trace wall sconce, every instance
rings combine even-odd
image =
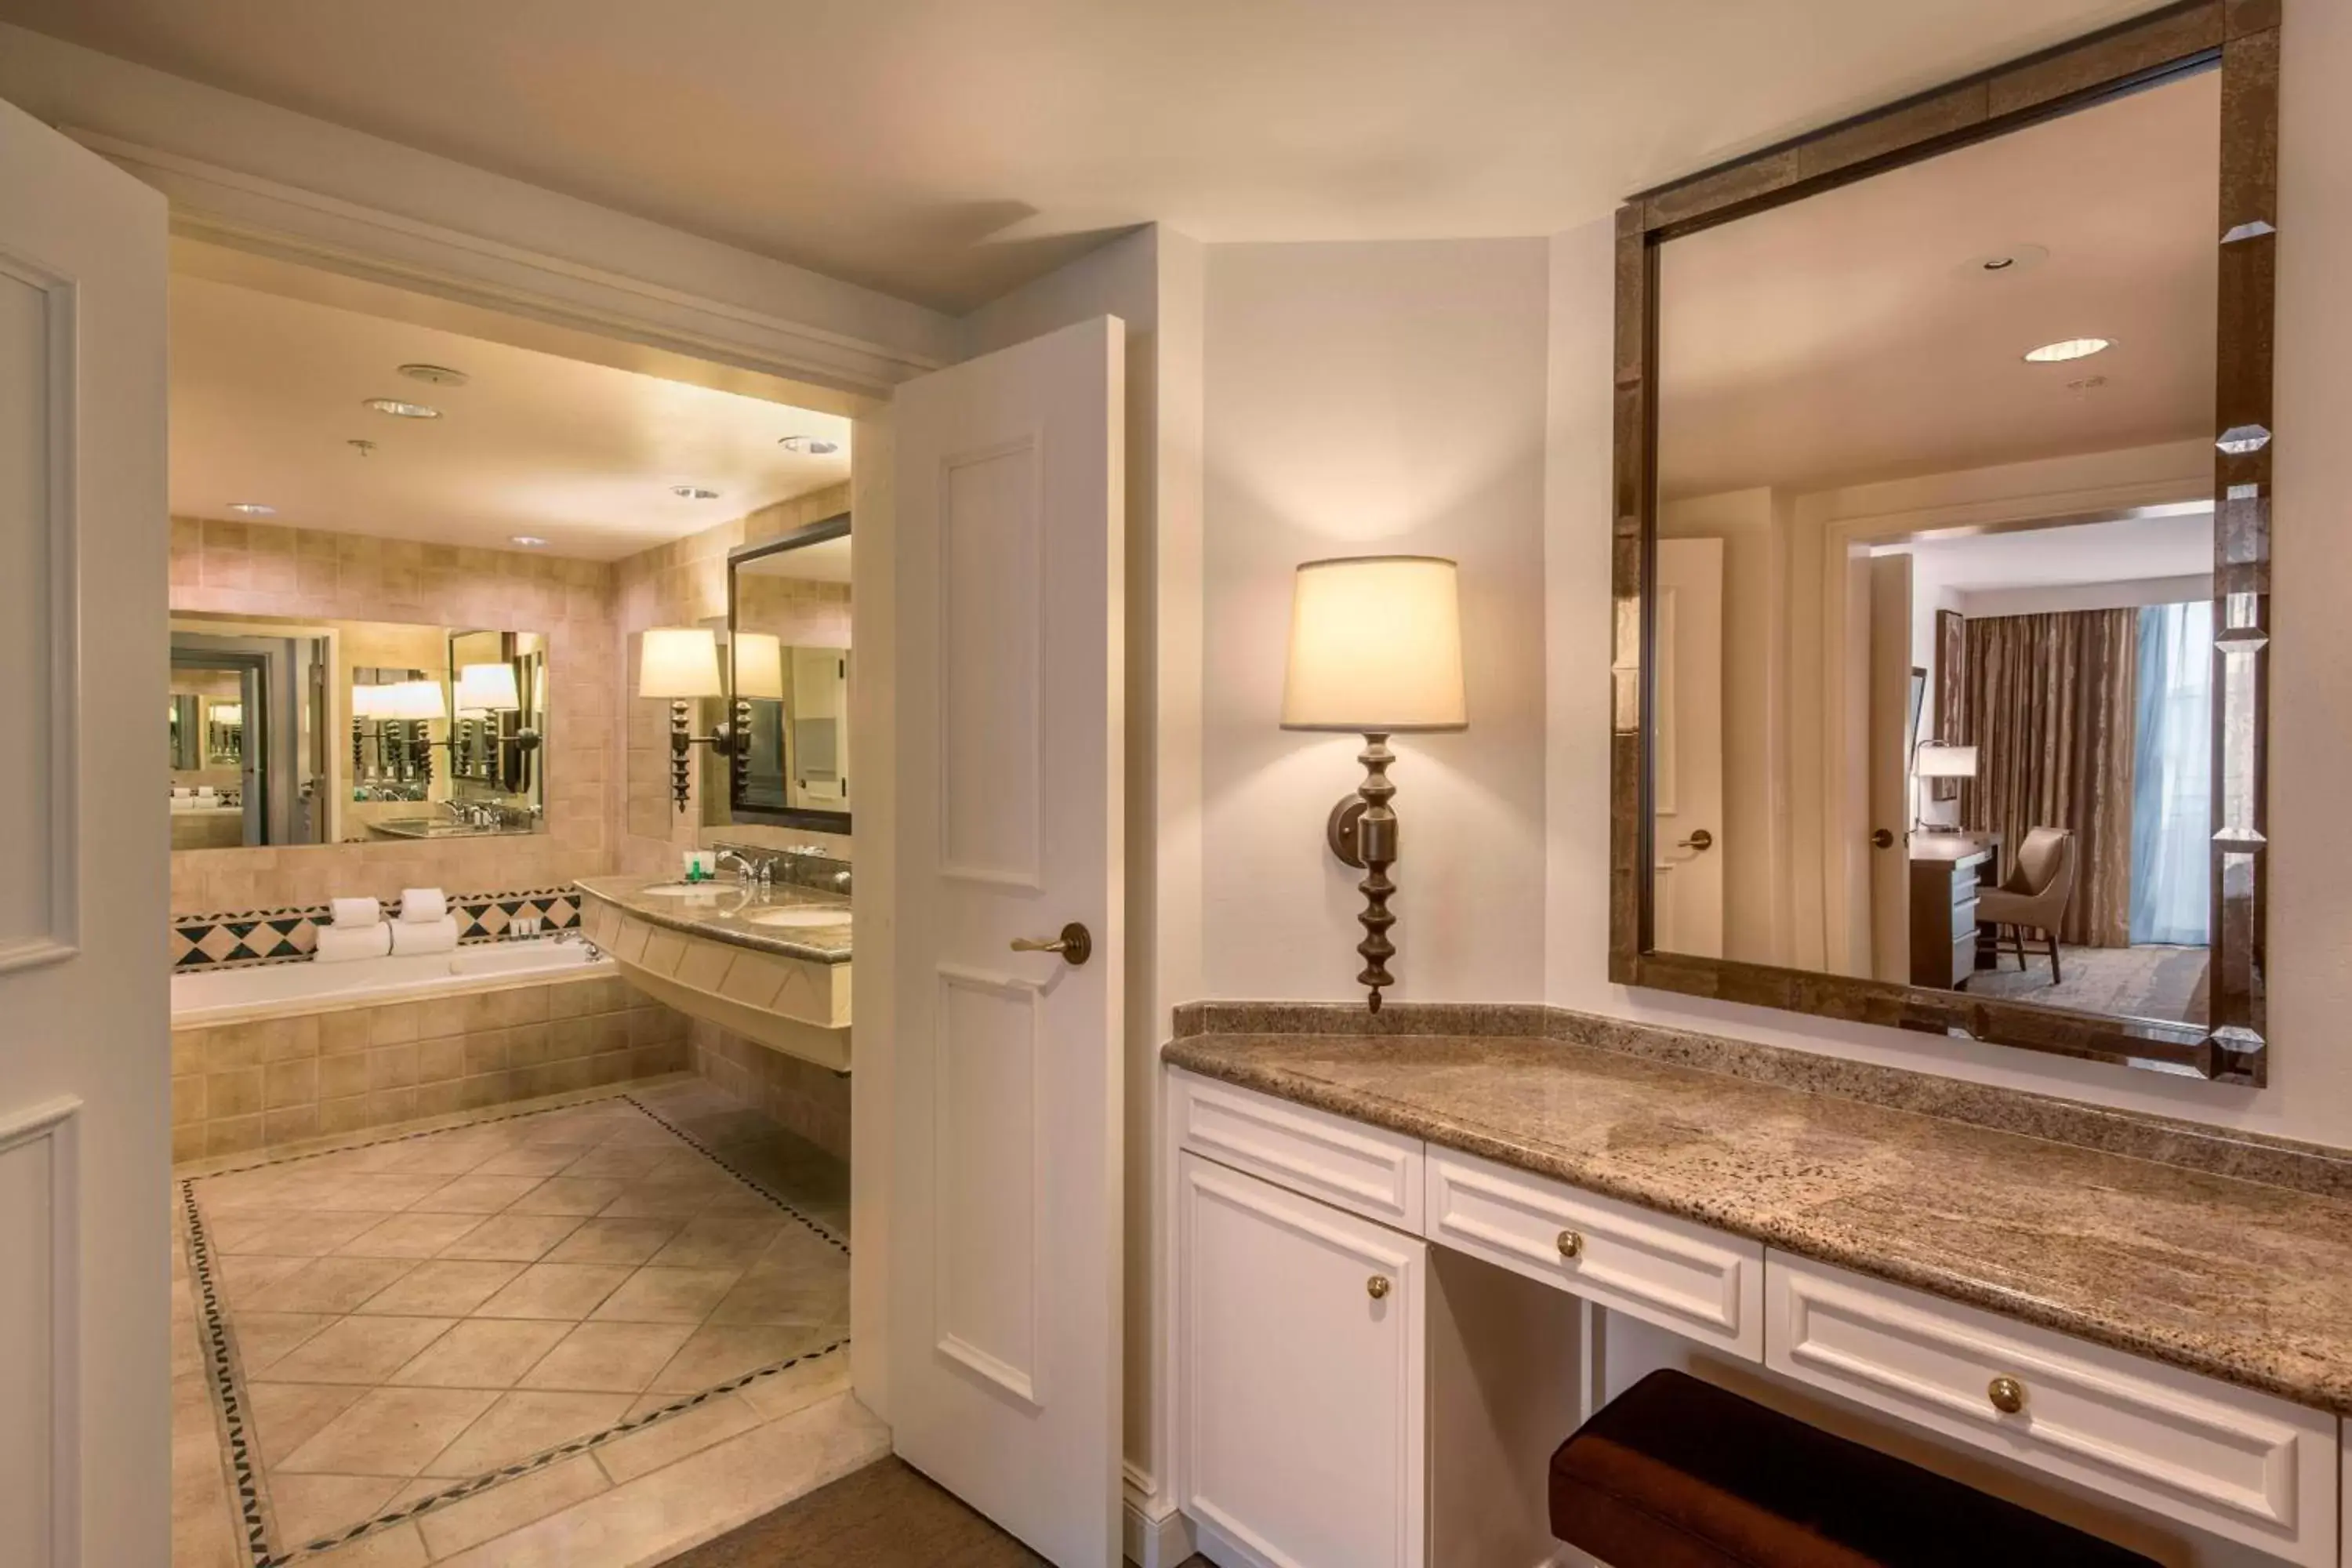
[[[733,770],[738,789],[747,784],[751,758],[751,700],[783,701],[782,644],[779,635],[739,630],[730,637],[730,650],[734,696],[732,710],[739,741],[733,754]]]
[[[695,736],[691,731],[691,700],[724,697],[715,633],[698,627],[657,627],[642,634],[637,685],[638,697],[671,699],[670,741],[673,799],[682,814],[689,803],[690,751],[693,744],[709,744],[719,755],[734,756],[743,732],[739,715],[737,721],[719,723],[709,736]]]
[[[1335,858],[1367,873],[1359,885],[1368,905],[1359,919],[1367,934],[1357,949],[1367,963],[1357,980],[1370,989],[1369,1010],[1379,1013],[1382,988],[1395,984],[1385,964],[1397,950],[1386,935],[1395,918],[1386,907],[1395,887],[1385,873],[1398,857],[1398,819],[1388,803],[1396,791],[1385,774],[1395,756],[1386,743],[1392,733],[1454,731],[1466,728],[1455,562],[1435,557],[1388,555],[1308,562],[1297,567],[1281,725],[1287,730],[1362,733],[1366,775],[1359,789],[1335,805],[1327,820],[1327,840]]]

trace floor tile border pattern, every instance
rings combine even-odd
[[[738,1170],[699,1141],[626,1092],[503,1115],[486,1116],[452,1126],[355,1141],[296,1155],[257,1161],[181,1179],[178,1183],[187,1236],[190,1271],[201,1301],[207,1375],[226,1439],[225,1446],[252,1568],[281,1568],[401,1523],[699,1407],[709,1400],[846,1349],[848,1337],[752,1371],[481,1475],[464,1479],[342,1531],[279,1552],[271,1549],[244,1412],[245,1401],[215,1276],[210,1244],[194,1191],[195,1181],[271,1166],[295,1163],[363,1148],[417,1140],[449,1131],[564,1111],[609,1100],[625,1102],[847,1256],[849,1243]]]

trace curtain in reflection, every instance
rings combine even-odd
[[[1962,791],[1962,818],[1970,828],[2001,835],[2004,867],[2033,826],[2070,827],[2075,836],[2079,876],[2058,934],[2063,943],[2119,947],[2129,944],[2138,611],[2116,609],[1973,618],[1968,621],[1964,742],[1979,747],[1978,774]]]
[[[2204,946],[2209,942],[2211,729],[2212,604],[2210,600],[2146,606],[2138,614],[2137,718],[2134,795],[2130,939],[2134,942]]]

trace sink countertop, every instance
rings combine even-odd
[[[849,900],[803,888],[776,885],[764,897],[729,879],[712,882],[709,892],[687,895],[646,895],[642,889],[674,884],[674,879],[620,876],[582,878],[574,884],[583,891],[657,926],[817,963],[848,963],[853,956]],[[784,909],[839,909],[842,918],[837,924],[790,928],[762,927],[745,918],[768,910]]]
[[[1552,1038],[1520,1036],[1208,1033],[1177,1039],[1162,1054],[1173,1066],[1758,1239],[1769,1246],[2330,1411],[2352,1415],[2352,1202]]]

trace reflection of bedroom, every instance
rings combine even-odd
[[[1997,836],[2014,858],[2038,826],[2069,833],[2060,876],[2067,885],[2042,899],[2056,925],[2002,930],[1995,963],[1969,976],[1969,989],[2126,1015],[2188,1019],[2202,1017],[2210,900],[2212,527],[2210,510],[1874,547],[1874,558],[1907,554],[1911,571],[1913,668],[1919,673],[1918,708],[1911,740],[1917,830]],[[1934,752],[1969,751],[1939,765]]]

